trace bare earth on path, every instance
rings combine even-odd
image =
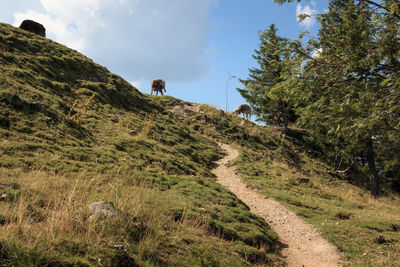
[[[311,225],[304,222],[294,213],[278,202],[274,200],[261,195],[246,186],[241,180],[240,176],[236,174],[236,168],[233,166],[228,168],[227,164],[239,156],[239,152],[228,145],[222,144],[218,145],[226,151],[228,155],[222,159],[216,162],[217,166],[212,172],[217,176],[217,180],[220,184],[229,189],[250,207],[251,211],[265,219],[266,221],[279,236],[281,241],[284,245],[282,252],[283,256],[287,259],[288,266],[321,267],[340,266],[340,257],[336,247],[332,245],[322,238],[316,230]]]

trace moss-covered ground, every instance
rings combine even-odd
[[[40,36],[0,23],[0,196],[0,266],[215,266],[284,265],[279,249],[276,235],[263,220],[251,213],[246,205],[216,183],[211,172],[213,162],[224,155],[215,143],[178,118],[165,107],[164,103],[180,102],[172,97],[159,97],[143,94],[123,79],[75,51]],[[120,213],[117,217],[105,220],[89,220],[88,204],[97,201],[112,201]]]
[[[293,126],[291,134],[284,139],[281,134],[282,129],[278,127],[269,127],[256,125],[237,116],[203,104],[201,108],[204,114],[200,115],[195,114],[186,118],[187,121],[196,120],[199,124],[192,126],[200,131],[214,138],[226,143],[234,144],[241,152],[239,159],[235,162],[238,172],[249,187],[257,189],[259,193],[277,200],[284,204],[320,231],[324,237],[337,247],[342,254],[342,259],[345,266],[400,266],[400,260],[400,198],[398,193],[391,191],[388,185],[382,184],[383,195],[376,199],[371,197],[367,186],[361,184],[355,185],[343,174],[333,173],[330,165],[324,161],[312,134]],[[354,180],[364,180],[368,173],[360,167],[353,175]]]
[[[311,133],[296,128],[287,138],[282,138],[280,128],[260,126],[207,105],[202,105],[199,113],[184,109],[187,103],[169,96],[151,96],[141,93],[120,77],[82,55],[50,40],[28,33],[5,24],[0,24],[0,193],[7,195],[0,203],[0,266],[209,266],[284,265],[276,235],[263,220],[251,213],[246,205],[214,181],[211,171],[214,162],[224,154],[210,137],[234,146],[242,152],[235,165],[245,182],[260,193],[280,201],[318,229],[324,237],[341,250],[344,266],[399,266],[400,242],[400,197],[383,186],[384,192],[378,199],[370,198],[367,187],[354,185],[341,174],[332,174],[332,169],[321,154]],[[88,205],[96,201],[112,201],[121,214],[113,220],[89,221]],[[367,174],[361,167],[354,175],[361,178]]]

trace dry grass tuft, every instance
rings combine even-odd
[[[96,94],[97,93],[93,92],[86,102],[82,103],[82,100],[78,99],[75,100],[68,113],[66,117],[67,120],[70,120],[75,122],[76,123],[80,124],[82,121],[87,111],[87,109],[90,104],[94,98]]]
[[[154,119],[154,113],[149,113],[151,114],[146,114],[144,120],[142,128],[139,134],[139,136],[146,137],[148,136],[150,132],[153,125]]]

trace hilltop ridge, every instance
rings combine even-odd
[[[185,135],[197,141],[190,144],[195,148],[210,148],[215,155],[207,159],[199,158],[198,163],[187,165],[179,173],[191,174],[208,172],[199,165],[209,165],[218,155],[211,142],[188,130],[151,97],[143,94],[119,76],[111,73],[104,67],[97,64],[75,51],[45,38],[2,24],[0,28],[0,46],[2,50],[0,60],[2,73],[0,77],[0,101],[2,108],[0,116],[2,135],[9,137],[11,132],[18,133],[3,143],[3,150],[7,155],[0,163],[2,167],[25,166],[31,168],[43,168],[51,170],[62,170],[66,167],[77,171],[80,167],[95,168],[88,162],[99,161],[104,166],[114,165],[122,159],[128,160],[130,157],[127,151],[132,149],[136,150],[142,145],[138,142],[133,146],[126,145],[127,141],[133,138],[129,133],[139,133],[145,120],[151,120],[151,130],[148,134],[150,138],[159,142],[150,145],[159,148],[167,159],[171,153],[165,148],[174,146],[175,153],[180,155],[179,146],[191,142]],[[158,170],[176,170],[179,166],[158,166]],[[165,120],[176,126],[167,129],[159,125]],[[134,168],[144,168],[136,160]],[[146,162],[146,154],[141,159]],[[53,160],[55,154],[60,156]]]

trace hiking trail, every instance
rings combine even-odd
[[[282,254],[286,259],[289,267],[333,267],[340,266],[340,257],[336,247],[332,245],[322,238],[315,228],[302,220],[293,212],[287,209],[285,206],[274,200],[261,195],[254,190],[249,188],[243,183],[234,166],[228,167],[228,164],[234,160],[239,156],[239,152],[230,146],[225,144],[218,143],[221,148],[227,151],[227,156],[216,162],[217,166],[213,171],[216,176],[219,183],[233,192],[239,198],[250,207],[251,211],[264,219],[279,236],[280,241],[283,245]]]

